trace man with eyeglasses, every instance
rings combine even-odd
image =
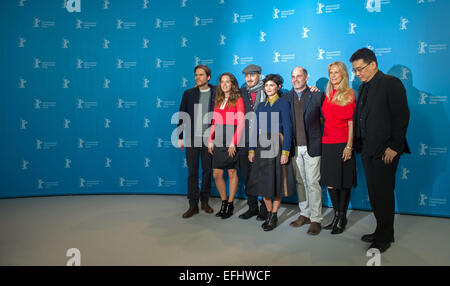
[[[394,241],[394,225],[395,203],[394,191],[395,185],[395,175],[400,157],[403,153],[410,153],[406,138],[406,134],[410,116],[405,89],[401,81],[397,78],[383,73],[379,71],[376,57],[372,50],[363,48],[354,53],[350,59],[355,75],[361,80],[362,84],[359,89],[357,104],[353,117],[355,140],[354,144],[357,153],[361,153],[362,162],[364,167],[369,198],[377,223],[376,229],[374,233],[362,236],[361,240],[372,243],[369,248],[377,248],[381,253],[387,250]]]

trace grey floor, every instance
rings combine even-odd
[[[365,266],[371,257],[366,256],[368,244],[360,240],[361,235],[372,232],[376,223],[371,212],[350,211],[348,229],[342,234],[335,236],[324,230],[317,236],[306,235],[307,227],[293,228],[288,224],[299,216],[298,206],[284,203],[279,212],[280,225],[273,232],[264,232],[255,218],[245,221],[237,217],[247,209],[245,200],[236,200],[235,205],[235,215],[225,221],[203,211],[189,219],[182,219],[181,215],[187,208],[187,199],[183,196],[133,195],[103,195],[99,196],[73,196],[0,199],[0,265],[65,265],[70,258],[66,255],[69,248],[78,248],[81,254],[81,265],[277,265],[346,265]],[[396,241],[387,252],[381,255],[381,265],[450,265],[450,219],[443,218],[397,215],[395,221]],[[211,198],[211,204],[216,212],[221,202],[218,198]],[[332,219],[331,209],[324,209],[325,223]]]

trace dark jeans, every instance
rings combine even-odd
[[[212,156],[208,152],[208,148],[204,146],[202,147],[186,147],[186,156],[188,168],[188,193],[187,195],[189,202],[190,207],[198,206],[199,198],[202,203],[207,203],[209,199],[211,191],[211,182],[212,160]],[[202,174],[202,184],[200,194],[199,191],[199,156],[201,160]]]
[[[365,172],[368,192],[371,205],[377,222],[377,226],[375,232],[375,242],[385,243],[390,242],[394,235],[395,195],[394,197],[395,179],[395,175],[399,161],[400,155],[396,156],[391,164],[386,165],[380,157],[369,156],[362,152],[361,157]]]
[[[239,158],[239,168],[241,173],[242,179],[246,187],[247,203],[250,209],[253,210],[259,210],[258,207],[258,198],[257,196],[249,195],[247,191],[247,185],[250,172],[252,167],[252,163],[248,160],[248,154],[249,148],[247,147],[242,147],[240,151]],[[268,212],[267,211],[264,202],[261,201],[261,212],[263,215]]]

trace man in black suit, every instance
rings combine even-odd
[[[203,65],[199,65],[194,68],[196,86],[185,91],[183,95],[180,107],[180,117],[178,127],[178,147],[182,150],[186,145],[186,157],[188,168],[188,191],[189,209],[181,216],[188,219],[199,212],[198,206],[199,198],[201,202],[201,208],[207,213],[213,213],[213,209],[209,206],[208,202],[211,191],[211,181],[212,157],[208,150],[208,130],[212,118],[206,120],[205,115],[214,111],[214,103],[216,91],[216,87],[208,83],[211,78],[211,71],[208,66]],[[201,158],[202,170],[202,185],[200,195],[199,192],[199,158]]]
[[[385,74],[378,70],[376,55],[370,49],[362,48],[354,53],[350,59],[355,75],[361,80],[362,84],[359,89],[356,109],[353,116],[356,152],[360,153],[365,172],[368,192],[370,201],[377,223],[375,232],[362,237],[363,241],[372,243],[369,249],[374,248],[378,249],[381,253],[387,250],[394,241],[394,225],[395,203],[394,191],[395,185],[395,175],[400,157],[403,153],[410,153],[406,138],[406,134],[410,116],[405,89],[402,83],[398,78]]]

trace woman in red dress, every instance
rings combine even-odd
[[[353,123],[352,119],[354,110],[356,106],[355,99],[355,94],[349,85],[349,78],[347,68],[343,62],[333,62],[328,66],[329,79],[330,77],[326,91],[326,98],[322,106],[322,113],[325,120],[322,141],[321,172],[321,185],[327,186],[333,206],[335,214],[332,222],[323,229],[332,229],[332,234],[338,234],[343,232],[347,223],[346,215],[350,198],[350,189],[356,185],[356,166],[353,149]]]

